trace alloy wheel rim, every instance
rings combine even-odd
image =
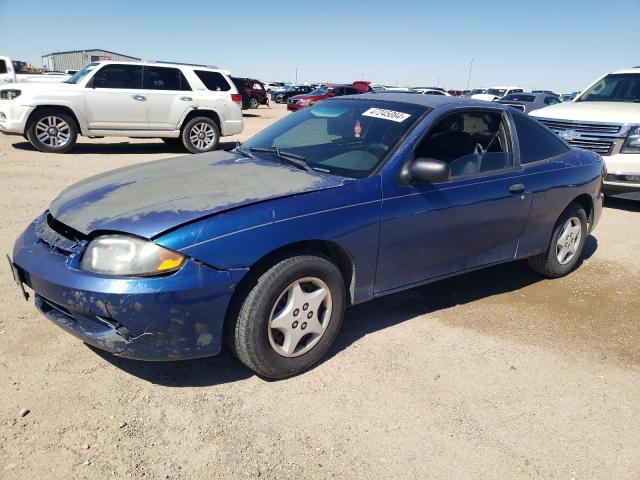
[[[36,136],[39,142],[48,147],[57,148],[64,147],[69,142],[71,134],[69,126],[62,118],[55,116],[48,116],[39,120],[36,125],[35,130]]]
[[[212,147],[215,141],[216,137],[215,130],[210,124],[203,122],[195,124],[191,129],[190,134],[190,141],[197,149],[201,150],[205,150]]]
[[[290,358],[300,356],[308,352],[315,347],[325,333],[330,321],[332,309],[332,298],[329,288],[321,279],[314,277],[306,277],[295,281],[285,288],[272,307],[268,323],[268,334],[270,345],[279,355]]]
[[[576,217],[571,217],[562,225],[556,244],[556,258],[561,265],[567,265],[576,255],[581,241],[582,231],[580,219]]]

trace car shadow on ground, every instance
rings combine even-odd
[[[610,208],[632,212],[640,212],[640,192],[638,195],[638,200],[627,199],[605,196],[604,206],[607,208]]]
[[[443,280],[380,298],[348,309],[341,331],[336,342],[322,361],[326,361],[368,334],[385,329],[412,318],[492,296],[511,292],[543,280],[541,276],[533,272],[523,260],[496,266]],[[245,367],[225,348],[219,356],[201,359],[169,362],[145,362],[121,358],[95,348],[89,347],[102,358],[123,371],[154,384],[177,387],[202,387],[228,383],[246,379],[255,375]],[[588,236],[581,262],[594,254],[598,247],[596,237]]]
[[[151,139],[145,143],[123,141],[111,143],[77,143],[75,147],[68,153],[73,154],[112,154],[116,155],[129,154],[150,154],[173,153],[184,155],[191,155],[182,145],[175,145],[167,144],[160,140]],[[29,142],[13,143],[13,147],[17,149],[38,152]],[[234,142],[221,142],[216,150],[230,150],[237,144]]]

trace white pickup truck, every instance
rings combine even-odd
[[[612,72],[600,78],[584,90],[572,102],[564,102],[531,112],[532,115],[574,147],[595,152],[602,156],[607,169],[603,189],[604,194],[640,200],[640,67],[636,67]]]
[[[28,64],[25,62],[13,60],[9,57],[5,56],[0,56],[0,86],[9,83],[21,83],[44,82],[62,82],[68,79],[70,75],[59,72],[48,72],[44,71],[23,73],[22,70]]]

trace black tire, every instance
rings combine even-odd
[[[257,97],[255,97],[251,96],[249,100],[249,108],[251,109],[255,109],[259,107],[260,103]]]
[[[180,139],[184,147],[191,153],[202,153],[215,150],[218,146],[220,138],[220,131],[215,121],[208,117],[194,117],[186,123],[182,129]],[[192,140],[192,136],[199,134],[201,132],[208,134],[208,132],[212,132],[211,143],[202,144],[198,145],[198,140],[209,141],[205,139]]]
[[[53,109],[44,109],[36,112],[31,119],[26,134],[27,138],[34,148],[42,152],[53,153],[65,153],[72,149],[76,144],[78,132],[75,119],[65,112],[61,110]],[[48,135],[49,129],[43,129],[43,122],[55,130],[51,132],[57,135]]]
[[[300,255],[281,260],[258,276],[254,283],[247,288],[248,294],[238,302],[237,316],[229,319],[227,340],[238,359],[249,368],[259,375],[270,378],[283,378],[303,372],[317,363],[324,355],[334,342],[339,332],[346,305],[346,292],[345,283],[338,267],[325,257],[313,255]],[[271,342],[269,330],[269,320],[278,300],[291,284],[309,277],[319,279],[326,285],[330,294],[332,306],[324,332],[309,350],[296,356],[288,357],[277,352]],[[301,338],[299,345],[304,345],[305,338],[309,344],[310,336]],[[299,328],[306,328],[301,323]],[[303,314],[299,317],[304,321]]]
[[[581,205],[573,203],[567,208],[559,218],[555,225],[550,243],[546,252],[528,259],[529,266],[538,273],[549,278],[558,278],[566,275],[572,271],[581,258],[588,233],[588,220],[587,215],[584,209]],[[565,225],[570,219],[577,219],[580,223],[580,237],[576,246],[576,250],[571,259],[562,264],[558,258],[558,239],[563,232]],[[575,235],[571,237],[575,239]]]

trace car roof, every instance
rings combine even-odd
[[[228,72],[223,69],[213,66],[198,65],[194,64],[178,63],[165,62],[149,61],[135,61],[131,62],[127,61],[98,61],[96,62],[92,62],[90,63],[105,64],[115,64],[130,65],[153,66],[169,67],[174,68],[180,67],[187,68],[191,68],[200,70],[204,70],[215,71],[228,74]]]
[[[619,74],[636,73],[640,73],[640,67],[634,67],[632,68],[619,70],[611,72],[609,73],[615,74]]]
[[[363,94],[337,97],[343,99],[348,98],[368,100],[375,100],[394,101],[419,105],[431,108],[435,108],[444,105],[451,105],[457,107],[462,107],[466,106],[473,107],[492,107],[502,109],[506,109],[510,107],[493,102],[489,102],[461,97],[438,95],[419,95],[399,92],[381,94],[373,92]]]

